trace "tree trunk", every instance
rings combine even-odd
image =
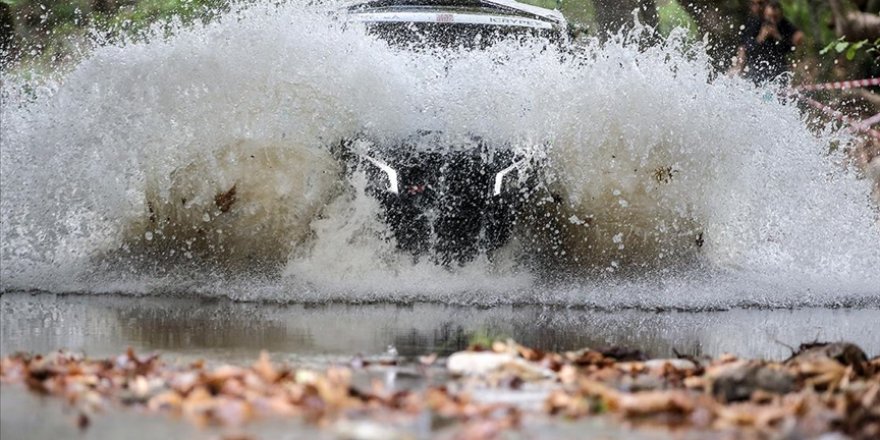
[[[16,54],[15,33],[15,24],[10,7],[7,3],[0,1],[0,56],[14,58]],[[0,58],[0,62],[5,62],[6,60]]]
[[[845,37],[848,41],[856,41],[864,39],[872,40],[880,37],[880,16],[876,12],[846,11],[839,0],[829,0],[830,5],[834,16],[835,32],[839,36]],[[873,7],[874,2],[870,3],[869,8]]]
[[[747,7],[744,2],[727,0],[720,1],[714,0],[687,0],[679,3],[692,17],[696,23],[701,34],[708,34],[711,47],[708,51],[714,62],[715,67],[725,71],[730,65],[740,43],[741,38],[739,26],[746,21]]]
[[[630,28],[634,23],[633,16],[633,12],[637,10],[638,19],[642,24],[656,28],[658,24],[658,18],[656,5],[654,0],[594,0],[595,16],[597,24],[601,33],[605,34],[610,32],[613,33],[625,28]]]

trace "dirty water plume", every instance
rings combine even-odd
[[[604,43],[585,41],[575,51],[559,50],[540,42],[501,41],[488,51],[404,52],[335,19],[327,7],[288,4],[236,7],[214,23],[157,27],[152,37],[127,41],[121,38],[96,43],[78,64],[46,74],[25,75],[4,65],[0,160],[1,290],[62,292],[196,295],[254,301],[446,302],[467,304],[532,303],[611,308],[671,308],[689,310],[737,307],[849,306],[880,303],[880,227],[868,182],[847,166],[843,151],[851,140],[834,125],[815,130],[798,108],[771,88],[757,88],[741,79],[713,76],[704,47],[686,42],[682,31],[651,47],[641,42],[638,29]],[[365,193],[364,175],[346,176],[330,150],[344,140],[360,136],[389,141],[429,129],[451,137],[472,137],[536,154],[545,160],[547,181],[555,202],[534,207],[518,221],[513,239],[490,259],[483,257],[462,266],[442,267],[397,251],[376,201]]]

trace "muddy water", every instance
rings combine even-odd
[[[163,352],[166,359],[248,363],[262,350],[300,365],[346,362],[356,355],[448,353],[476,342],[509,337],[533,347],[556,350],[619,345],[640,349],[653,356],[717,354],[783,358],[798,344],[815,340],[851,340],[873,356],[880,354],[880,232],[868,182],[839,164],[851,138],[831,125],[816,131],[794,103],[741,80],[713,75],[704,48],[686,41],[681,31],[662,44],[646,47],[635,33],[603,44],[591,40],[572,54],[545,50],[542,44],[503,44],[483,53],[404,53],[296,2],[232,10],[227,19],[202,26],[160,28],[163,38],[98,42],[70,72],[3,78],[0,171],[0,307],[0,353],[69,349],[103,357],[126,349]],[[522,241],[560,228],[538,217],[528,220],[498,258],[452,269],[416,262],[390,244],[377,202],[365,194],[363,175],[341,180],[327,147],[356,136],[394,140],[428,128],[455,138],[473,136],[545,157],[553,189],[566,203],[557,223],[565,226],[558,246],[530,250]],[[62,416],[56,410],[45,424],[32,398],[3,391],[3,439],[44,428],[31,437],[66,437],[50,429]],[[544,267],[577,269],[570,280],[546,289]],[[217,194],[226,194],[235,187],[236,200],[227,212],[216,212]],[[122,432],[160,437],[191,437],[187,432],[166,433],[137,427]],[[251,270],[250,261],[268,261],[273,270]]]
[[[485,51],[440,50],[427,52],[400,50],[354,26],[345,26],[324,7],[308,7],[297,1],[235,8],[220,20],[206,25],[157,27],[157,38],[99,40],[70,71],[12,75],[0,85],[0,185],[4,194],[0,202],[0,291],[38,290],[57,293],[192,294],[256,301],[437,302],[490,306],[525,302],[571,306],[701,309],[746,306],[791,307],[879,304],[880,235],[876,207],[870,204],[870,182],[844,166],[843,152],[855,141],[835,125],[820,127],[774,87],[758,88],[743,79],[715,75],[702,45],[687,41],[683,30],[659,44],[646,44],[638,30],[603,43],[592,39],[556,51],[540,41],[505,41]],[[330,150],[344,140],[371,139],[378,150],[396,150],[400,141],[424,130],[440,133],[448,148],[477,137],[493,148],[541,157],[543,179],[558,201],[556,215],[524,215],[502,253],[450,270],[397,251],[377,200],[365,192],[366,175],[343,176]],[[571,272],[572,278],[550,290],[540,284]]]
[[[380,355],[392,348],[405,357],[433,352],[447,354],[473,343],[498,338],[512,338],[527,345],[549,350],[565,350],[585,347],[622,346],[640,349],[652,356],[673,356],[673,351],[695,355],[716,355],[726,352],[753,357],[784,358],[797,344],[818,340],[850,340],[862,346],[869,355],[880,355],[880,308],[840,309],[816,308],[788,309],[736,309],[712,312],[659,312],[636,310],[602,311],[586,309],[516,306],[477,308],[430,303],[398,304],[295,304],[239,303],[227,300],[172,297],[93,296],[8,293],[0,297],[2,308],[2,336],[0,350],[4,354],[20,351],[44,352],[64,348],[99,356],[117,354],[129,346],[139,350],[164,352],[165,358],[186,360],[203,357],[216,362],[251,362],[263,348],[277,358],[304,363],[348,362],[355,354]]]

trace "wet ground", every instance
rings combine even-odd
[[[275,359],[310,366],[350,362],[355,355],[382,356],[393,351],[406,358],[434,352],[446,355],[471,344],[509,337],[529,346],[555,351],[591,347],[620,346],[638,349],[653,357],[673,356],[675,352],[694,355],[716,355],[727,352],[742,356],[780,359],[789,356],[792,347],[815,340],[856,342],[871,356],[880,355],[880,308],[847,309],[739,309],[711,312],[663,312],[632,310],[609,311],[531,306],[472,308],[429,303],[356,305],[352,304],[286,305],[172,297],[103,295],[66,295],[7,293],[1,296],[0,354],[7,355],[20,350],[41,353],[64,348],[97,357],[117,355],[130,346],[139,351],[160,351],[165,361],[182,362],[203,358],[213,363],[250,363],[265,349]],[[4,439],[68,437],[76,433],[75,415],[54,399],[36,397],[20,389],[5,385],[0,402],[0,434]],[[163,420],[125,410],[94,418],[84,435],[90,439],[137,435],[148,437],[214,437],[238,432],[201,431],[180,420]],[[581,438],[586,433],[615,436],[621,429],[604,425],[601,419],[568,424],[531,423],[520,435]],[[244,428],[260,437],[293,438],[335,437],[334,431],[317,431],[299,422],[270,422]]]

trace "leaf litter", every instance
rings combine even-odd
[[[467,439],[494,438],[522,428],[525,422],[566,423],[573,419],[601,418],[625,429],[660,430],[703,438],[811,438],[833,433],[848,439],[880,439],[880,358],[869,359],[859,347],[850,343],[805,344],[786,361],[776,362],[723,355],[717,358],[646,359],[640,352],[618,348],[553,353],[525,347],[512,341],[496,342],[488,347],[475,346],[447,357],[445,364],[435,355],[424,356],[408,365],[398,359],[369,360],[358,357],[349,364],[318,369],[300,368],[273,362],[265,351],[251,366],[164,363],[157,354],[139,355],[131,349],[116,358],[91,359],[61,350],[44,356],[19,353],[0,359],[0,382],[5,386],[23,385],[33,393],[61,397],[79,411],[75,422],[82,430],[89,427],[91,418],[111,406],[122,406],[181,417],[199,426],[236,427],[263,419],[296,417],[347,438],[413,438],[397,426],[425,425],[428,433],[445,433],[443,437]],[[399,375],[421,378],[417,386],[396,386],[391,379]],[[363,380],[363,373],[380,371],[386,377]]]

